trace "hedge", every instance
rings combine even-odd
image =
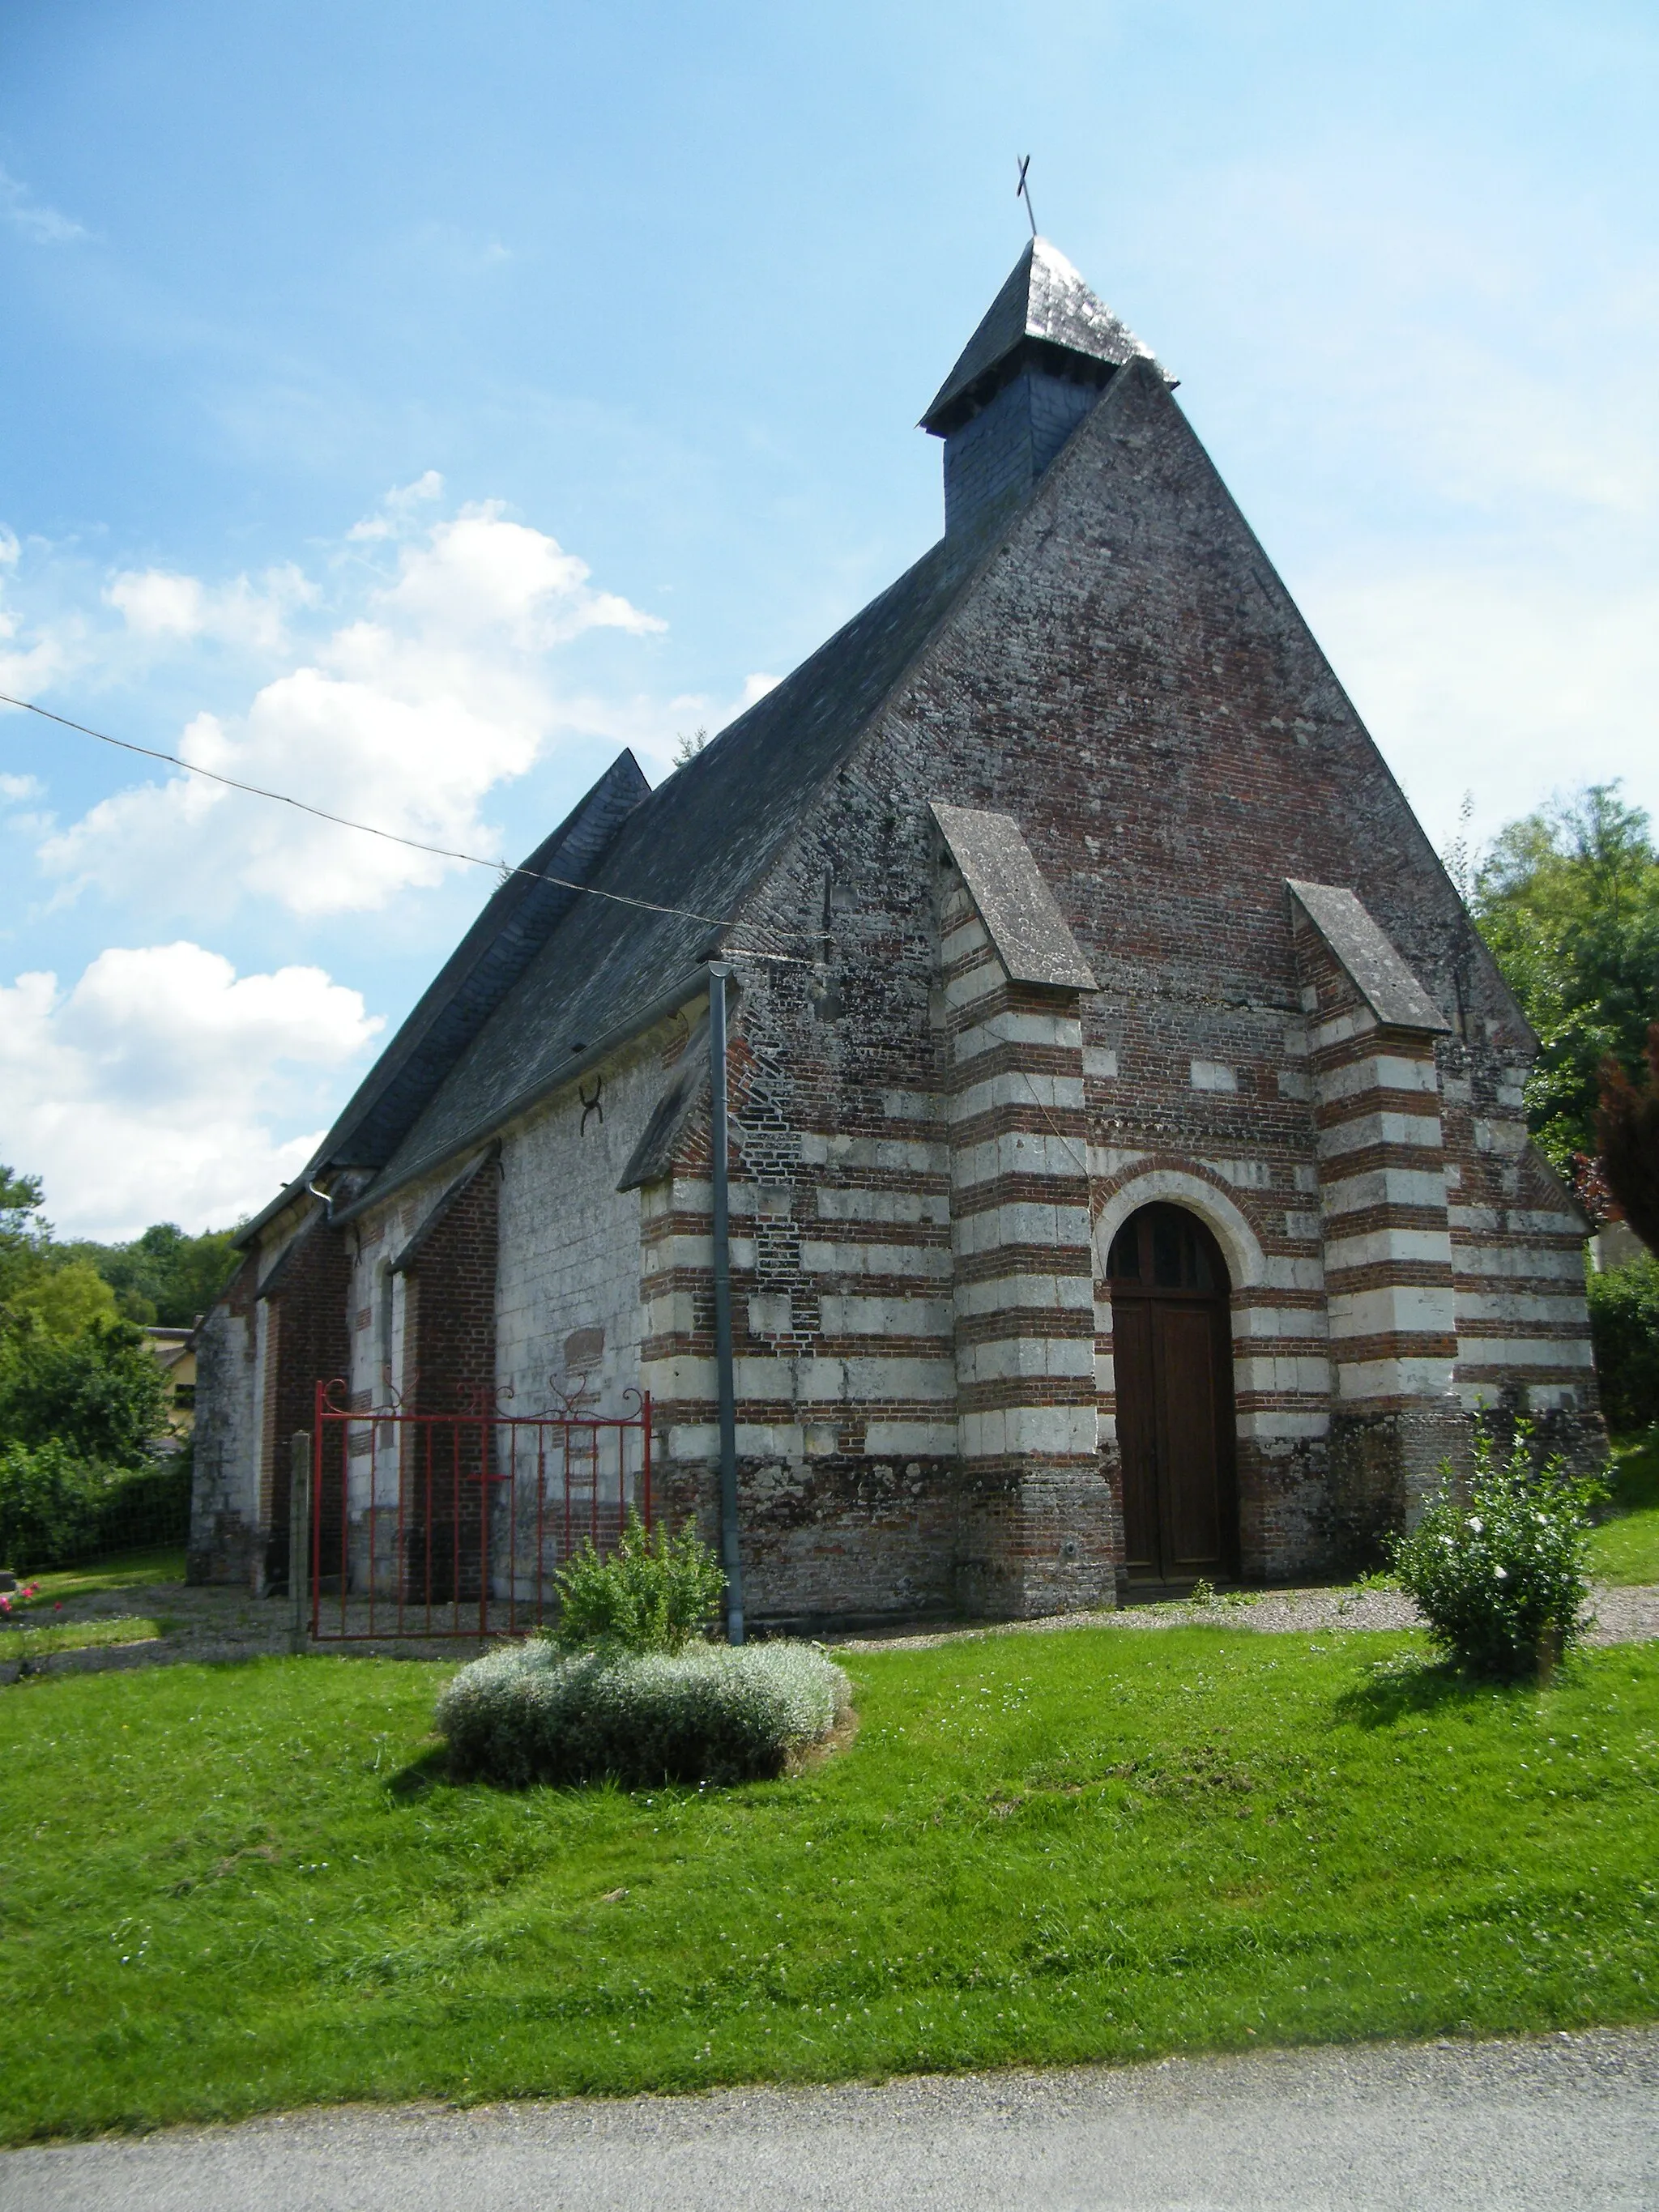
[[[1645,1254],[1620,1267],[1589,1275],[1588,1293],[1593,1340],[1603,1413],[1610,1429],[1626,1432],[1659,1423],[1659,1260]]]
[[[33,1444],[15,1442],[0,1449],[0,1565],[19,1572],[33,1572],[111,1553],[184,1542],[188,1534],[192,1463],[188,1448],[139,1467],[112,1468],[78,1456],[61,1440]]]

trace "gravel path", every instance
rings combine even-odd
[[[0,2205],[8,2212],[447,2212],[471,2205],[505,2212],[723,2212],[751,2206],[770,2212],[1632,2212],[1659,2203],[1659,2030],[1492,2043],[1359,2046],[1174,2061],[1134,2068],[914,2078],[880,2085],[446,2110],[349,2108],[0,2155]]]
[[[1226,1595],[1202,1603],[1137,1604],[1110,1611],[1080,1612],[1030,1621],[988,1624],[885,1637],[872,1635],[835,1639],[839,1647],[854,1651],[928,1648],[964,1637],[1055,1632],[1079,1627],[1103,1627],[1141,1632],[1180,1626],[1202,1625],[1267,1633],[1300,1633],[1420,1628],[1423,1620],[1411,1600],[1397,1589],[1348,1586],[1278,1589]],[[1586,1640],[1594,1645],[1659,1639],[1659,1586],[1624,1587],[1598,1584],[1592,1587],[1592,1606],[1597,1619]]]
[[[32,1674],[112,1671],[196,1661],[233,1661],[290,1650],[290,1613],[285,1599],[254,1599],[244,1590],[168,1583],[102,1592],[68,1601],[61,1613],[33,1613],[25,1618],[38,1626],[148,1615],[165,1621],[166,1633],[144,1642],[62,1653],[20,1663],[7,1650],[13,1626],[0,1626],[0,1686]],[[1266,1633],[1314,1633],[1357,1630],[1397,1630],[1422,1625],[1413,1603],[1397,1590],[1346,1587],[1276,1589],[1227,1595],[1202,1604],[1162,1603],[1006,1623],[963,1623],[912,1632],[872,1633],[827,1639],[849,1652],[929,1648],[959,1638],[1065,1632],[1083,1626],[1140,1632],[1182,1625],[1204,1625]],[[1598,1620],[1587,1641],[1600,1644],[1659,1639],[1659,1586],[1594,1586],[1592,1602]],[[311,1649],[415,1658],[454,1658],[472,1656],[471,1643],[411,1642],[315,1645]]]

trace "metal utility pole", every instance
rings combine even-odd
[[[744,1641],[744,1595],[739,1549],[729,1236],[729,1143],[726,1068],[726,980],[731,970],[725,962],[709,963],[710,1121],[713,1176],[713,1250],[720,1476],[721,1556],[726,1579],[726,1626],[728,1642],[735,1646]]]

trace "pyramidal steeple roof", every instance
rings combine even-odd
[[[943,436],[970,411],[981,386],[994,390],[1016,356],[1032,343],[1055,349],[1113,368],[1137,357],[1154,359],[1149,349],[1091,292],[1073,264],[1047,239],[1033,238],[924,415],[921,427]]]

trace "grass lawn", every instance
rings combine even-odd
[[[1590,1572],[1599,1579],[1620,1584],[1659,1583],[1659,1430],[1615,1440],[1610,1472],[1614,1516],[1593,1530],[1590,1540]]]
[[[27,1577],[28,1583],[39,1585],[39,1596],[28,1601],[28,1611],[50,1610],[54,1602],[118,1589],[185,1580],[185,1554],[183,1547],[163,1547]]]
[[[12,1626],[0,1632],[0,1660],[35,1658],[64,1651],[131,1644],[162,1637],[170,1625],[164,1618],[127,1615],[83,1622],[54,1623],[50,1617],[40,1626]]]
[[[499,1791],[443,1781],[426,1730],[442,1666],[316,1657],[27,1681],[0,1695],[0,2136],[8,2141],[338,2099],[611,2092],[1079,2059],[1343,2038],[1543,2029],[1653,2017],[1659,2004],[1659,1648],[1625,1646],[1584,1654],[1547,1690],[1469,1690],[1431,1668],[1415,1636],[1263,1637],[1224,1626],[1004,1637],[849,1658],[863,1724],[851,1747],[802,1778],[727,1792]]]

